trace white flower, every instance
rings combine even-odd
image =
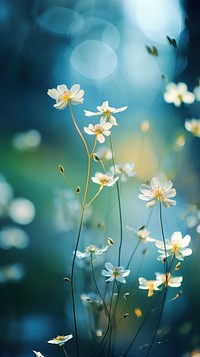
[[[174,232],[171,237],[171,241],[167,240],[166,241],[166,252],[165,254],[165,249],[164,244],[162,241],[156,240],[155,244],[158,249],[158,252],[162,254],[158,257],[158,260],[161,260],[166,259],[166,253],[167,253],[167,257],[173,255],[175,255],[176,258],[180,260],[184,260],[185,257],[191,255],[192,253],[192,249],[188,248],[186,248],[189,244],[191,240],[191,239],[190,235],[186,235],[183,239],[181,232]]]
[[[101,115],[100,123],[103,124],[107,122],[109,122],[113,125],[118,125],[114,116],[111,115],[117,113],[118,113],[123,111],[127,109],[127,106],[123,107],[117,109],[113,107],[109,107],[108,102],[109,101],[104,101],[101,106],[97,106],[97,108],[98,112],[93,112],[85,110],[85,115],[89,117],[92,116],[97,116]]]
[[[200,137],[200,119],[192,119],[190,120],[186,120],[185,123],[185,128],[195,136]]]
[[[91,178],[93,182],[99,184],[102,188],[103,186],[107,186],[109,187],[114,185],[115,183],[119,178],[119,177],[110,176],[99,172],[96,172],[94,177]]]
[[[109,278],[104,281],[108,282],[112,281],[115,279],[122,283],[126,283],[126,280],[123,278],[126,277],[130,274],[130,270],[125,270],[123,266],[117,267],[119,266],[114,267],[111,263],[107,262],[109,263],[105,263],[105,268],[108,270],[103,269],[102,271],[102,275],[106,277],[108,277]]]
[[[66,336],[62,336],[58,335],[55,339],[54,337],[53,339],[48,341],[48,343],[52,344],[56,344],[60,346],[64,345],[67,341],[73,338],[73,335],[71,334]]]
[[[138,230],[138,231],[131,227],[127,227],[129,230],[134,232],[138,237],[140,239],[146,243],[147,242],[155,242],[155,239],[150,237],[149,234],[150,233],[147,229],[143,228]]]
[[[105,247],[101,249],[94,245],[89,245],[89,246],[85,248],[85,252],[81,253],[83,252],[78,251],[76,252],[76,256],[80,259],[87,257],[90,257],[91,255],[98,256],[102,255],[103,253],[107,251],[108,247],[108,246]]]
[[[53,88],[54,89],[49,89],[47,93],[50,97],[56,100],[56,104],[54,104],[54,107],[57,109],[63,110],[67,105],[69,102],[74,105],[80,104],[83,103],[83,99],[84,91],[82,90],[80,90],[80,86],[79,84],[75,84],[70,88],[72,89],[68,89],[66,85],[62,84],[57,86],[57,89]]]
[[[188,91],[187,89],[187,85],[185,83],[181,83],[181,82],[177,84],[173,83],[168,83],[166,86],[166,91],[164,94],[164,100],[168,103],[172,103],[176,106],[179,107],[182,103],[190,104],[194,102],[195,98],[194,94],[193,93]]]
[[[172,196],[173,198],[176,194],[176,190],[172,187],[173,185],[171,181],[167,181],[163,182],[158,178],[152,178],[150,182],[150,185],[142,184],[140,190],[143,193],[139,195],[139,198],[146,201],[151,201],[145,206],[149,207],[153,207],[156,203],[158,201],[159,201],[166,207],[168,207],[176,205],[176,201],[171,199]]]
[[[169,272],[167,275],[167,286],[174,287],[180,287],[183,280],[183,277],[182,276],[176,277],[171,276],[171,275]],[[156,280],[159,281],[163,282],[162,283],[162,284],[166,284],[166,274],[156,273],[155,272],[156,276]]]
[[[145,278],[141,277],[137,280],[139,280],[139,285],[140,283],[139,288],[141,289],[148,290],[148,297],[150,297],[154,294],[154,290],[161,290],[157,287],[161,285],[162,285],[163,282],[162,281],[154,280],[146,280]]]
[[[45,357],[39,352],[37,352],[33,350],[33,351],[37,357]]]
[[[125,182],[127,181],[127,177],[133,177],[135,175],[134,168],[134,163],[128,163],[124,164],[116,164],[116,165],[111,167],[110,170],[113,175],[119,175],[119,179],[121,182]]]
[[[109,123],[105,123],[101,125],[99,124],[97,124],[93,126],[93,124],[89,124],[89,126],[88,127],[84,127],[84,130],[87,134],[92,135],[96,135],[97,140],[101,143],[103,143],[105,140],[104,134],[106,136],[110,136],[111,132],[108,130],[113,126]]]

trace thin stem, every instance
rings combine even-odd
[[[86,150],[88,157],[89,155],[89,151],[88,146],[83,136],[83,135],[80,130],[75,119],[72,109],[71,103],[69,101],[69,107],[71,116],[74,124],[82,140]]]
[[[162,214],[162,208],[161,204],[162,205],[160,201],[159,204],[159,214],[160,220],[161,230],[164,247],[165,255],[165,265],[166,281],[167,284],[167,275],[168,269],[167,254],[166,245],[164,231],[163,223]]]
[[[98,191],[89,202],[90,203],[87,203],[86,207],[85,205],[86,208],[89,207],[89,206],[96,198],[102,190],[103,189],[103,185],[101,186],[100,187]]]
[[[118,181],[116,182],[117,192],[118,203],[119,211],[120,229],[120,241],[119,245],[118,262],[118,266],[120,266],[121,258],[121,254],[123,238],[122,223],[122,216],[121,201],[120,194],[119,183]],[[115,175],[116,177],[116,171],[115,167],[114,154],[112,143],[111,134],[109,138],[110,140],[110,146],[112,154],[112,159]]]
[[[63,171],[60,170],[60,172],[67,183],[70,188],[74,193],[79,201],[82,207],[82,203],[78,195],[74,189],[73,188],[66,176]]]
[[[141,242],[140,238],[132,253],[128,263],[126,269],[128,269],[130,265],[134,255],[139,246]]]
[[[62,347],[62,348],[66,357],[68,357],[67,351],[66,350],[63,344]]]
[[[114,292],[115,281],[116,282],[114,279],[112,290],[110,305],[109,316],[110,314],[109,327],[110,331],[109,340],[108,353],[108,357],[110,356],[111,349],[112,339],[112,326],[111,317],[112,307]]]

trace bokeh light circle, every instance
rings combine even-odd
[[[98,80],[103,79],[107,77],[112,74],[115,70],[117,65],[117,57],[113,49],[107,44],[101,41],[93,40],[86,40],[77,46],[72,53],[71,58],[71,63],[73,67],[77,72],[86,77],[94,80]]]
[[[22,198],[15,198],[11,203],[9,207],[9,215],[11,219],[15,222],[19,224],[25,225],[31,223],[34,218],[35,214],[35,208],[32,202],[26,199]]]

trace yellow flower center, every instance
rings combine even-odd
[[[61,336],[59,335],[55,338],[54,339],[54,340],[59,341],[63,341],[63,340],[65,336]]]
[[[110,109],[108,109],[104,111],[104,115],[108,118],[110,118],[111,114]]]
[[[172,248],[171,250],[173,254],[177,253],[180,249],[180,244],[176,243],[173,243]]]
[[[153,190],[154,197],[161,201],[165,200],[164,199],[163,194],[163,189],[159,187]]]
[[[107,186],[107,185],[109,182],[110,181],[106,178],[102,178],[100,181],[100,184],[103,186]]]
[[[63,101],[66,103],[69,102],[71,95],[72,94],[68,91],[64,91],[66,92],[63,92],[61,96]]]
[[[149,290],[148,291],[148,297],[152,296],[153,295],[154,285],[154,281],[151,280],[147,282],[147,286]]]

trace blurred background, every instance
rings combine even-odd
[[[0,285],[1,290],[0,319],[0,353],[2,357],[33,357],[32,350],[41,351],[45,357],[61,356],[62,352],[59,347],[47,344],[48,340],[59,335],[65,335],[73,332],[73,323],[70,305],[70,289],[62,280],[69,274],[79,218],[80,208],[59,172],[58,165],[63,164],[67,176],[75,187],[83,185],[86,172],[86,156],[81,142],[73,126],[68,109],[59,112],[53,108],[54,101],[47,95],[47,90],[65,83],[69,88],[77,82],[85,92],[84,104],[73,108],[80,129],[96,120],[85,117],[83,110],[96,111],[96,106],[107,100],[111,106],[118,108],[128,105],[128,109],[117,116],[119,126],[113,128],[112,135],[116,162],[121,163],[134,162],[136,175],[121,187],[123,215],[123,227],[125,239],[122,261],[125,266],[130,256],[129,243],[135,245],[134,237],[126,229],[127,225],[138,229],[147,222],[149,215],[144,203],[138,200],[139,185],[159,173],[163,173],[172,180],[177,191],[177,207],[164,211],[164,223],[167,237],[177,230],[191,234],[193,255],[185,260],[179,275],[183,275],[182,296],[171,305],[167,304],[163,325],[167,343],[154,349],[153,356],[184,356],[200,348],[199,321],[198,317],[200,294],[199,272],[200,196],[199,176],[200,172],[200,139],[184,129],[185,119],[198,118],[200,106],[198,98],[192,105],[182,105],[179,109],[163,101],[163,94],[167,81],[187,83],[190,92],[199,85],[200,68],[199,35],[199,11],[198,2],[173,0],[109,0],[74,0],[0,0],[1,72],[0,191]],[[118,248],[119,228],[116,192],[114,187],[109,195],[103,192],[86,215],[80,251],[90,243],[107,245],[107,236],[113,237]],[[139,271],[139,275],[149,277],[160,268],[156,251],[153,247]],[[155,207],[149,225],[152,236],[161,239],[157,208]],[[80,307],[80,328],[82,341],[92,341],[85,328],[87,311]],[[135,300],[130,302],[130,310],[147,301],[146,293],[136,290]],[[76,273],[80,282],[77,292],[77,300],[86,289],[81,266],[77,266]],[[146,335],[148,324],[137,347],[138,356],[146,355],[141,346],[149,342]],[[145,46],[156,46],[159,57],[150,56]],[[132,268],[138,271],[144,246],[140,252]],[[69,341],[67,348],[70,356],[74,356],[73,342]],[[176,39],[178,49],[170,45],[166,36]],[[108,255],[110,260],[114,259],[116,251],[114,247]],[[127,336],[122,328],[122,337],[126,336],[128,342],[132,335],[131,328]],[[124,351],[122,342],[119,348],[119,354]],[[96,188],[91,185],[91,192],[96,193]],[[93,139],[87,137],[90,146]],[[131,283],[126,288],[132,290]]]

